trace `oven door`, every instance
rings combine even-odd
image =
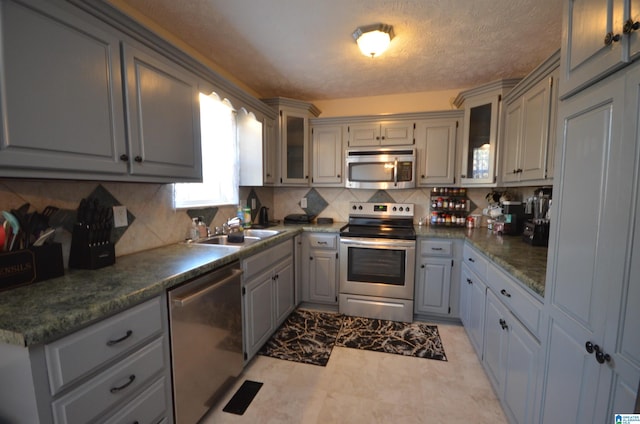
[[[353,294],[413,300],[414,296],[415,249],[415,240],[405,240],[370,238],[360,238],[342,237],[340,241],[340,293]]]

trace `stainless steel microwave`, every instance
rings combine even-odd
[[[415,187],[416,149],[393,149],[377,148],[365,150],[347,149],[345,162],[346,188],[377,189],[403,189]]]

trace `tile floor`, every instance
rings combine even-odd
[[[250,363],[237,383],[203,420],[201,424],[238,423],[302,423],[306,424],[323,423],[401,423],[406,424],[421,423],[470,422],[478,424],[489,423],[496,424],[508,422],[463,328],[452,324],[437,324],[447,357],[447,362],[353,349],[335,347],[326,367],[296,363],[257,355]],[[242,417],[221,410],[245,379],[263,382],[264,384]]]

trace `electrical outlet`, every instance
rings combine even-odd
[[[304,196],[301,200],[300,204],[301,208],[305,209],[306,207],[307,209],[307,198],[305,197]]]
[[[114,228],[125,227],[128,225],[127,211],[126,206],[113,206]]]

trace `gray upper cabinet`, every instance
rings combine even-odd
[[[416,122],[415,135],[418,159],[417,182],[419,186],[432,186],[436,184],[455,184],[455,168],[456,148],[459,130],[459,123],[462,119],[464,113],[457,111],[455,112],[446,112],[452,116],[435,117],[432,119],[420,120]]]
[[[500,118],[503,96],[520,81],[512,78],[511,80],[501,80],[490,83],[459,93],[454,102],[457,107],[464,108],[464,134],[462,139],[460,175],[462,186],[496,186],[498,171],[496,161],[499,137]]]
[[[333,126],[316,126],[312,127],[312,186],[333,186],[338,187],[343,185],[343,145],[342,141],[343,133],[343,126],[339,125]]]
[[[525,78],[505,96],[504,126],[500,143],[502,147],[502,167],[501,178],[503,183],[527,183],[538,182],[544,184],[550,176],[548,170],[552,168],[550,162],[554,156],[549,154],[555,147],[555,125],[555,119],[557,96],[558,71],[560,52],[558,51]]]
[[[277,98],[262,99],[262,101],[276,110],[279,115],[279,124],[277,128],[277,138],[280,158],[279,167],[279,184],[285,186],[310,186],[310,144],[309,140],[310,136],[309,122],[310,118],[316,117],[321,113],[313,104],[293,99],[279,97]]]
[[[265,117],[263,124],[263,185],[275,185],[278,178],[278,158],[277,151],[278,147],[276,125],[275,120],[271,118]]]
[[[196,77],[185,69],[146,49],[126,44],[122,47],[125,60],[125,82],[127,97],[127,108],[129,120],[130,148],[128,158],[131,174],[157,177],[171,177],[175,180],[198,180],[202,178],[202,167],[200,141],[200,119],[198,81]]]
[[[378,120],[369,122],[353,123],[348,125],[348,147],[373,146],[383,146],[410,145],[414,144],[414,123],[406,121],[397,121]]]
[[[628,64],[640,51],[640,41],[635,23],[640,20],[640,1],[636,0],[565,0],[562,52],[564,52],[561,67],[561,82],[560,97],[565,98],[571,95]]]
[[[9,1],[1,1],[1,24],[0,73],[2,92],[2,141],[0,145],[0,167],[2,176],[44,176],[61,171],[99,173],[124,176],[127,172],[127,163],[120,160],[120,156],[126,152],[119,38],[110,32],[98,21],[88,17],[82,19],[47,2],[31,1],[26,4]]]
[[[201,162],[199,122],[199,104],[196,78],[178,65],[165,59],[158,53],[128,45],[126,36],[92,16],[66,3],[35,0],[15,1],[1,1],[1,22],[2,136],[0,147],[1,176],[169,182],[201,180]]]

